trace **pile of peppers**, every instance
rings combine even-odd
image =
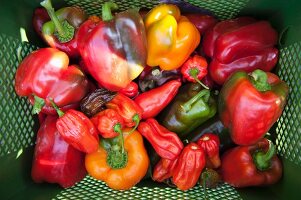
[[[278,62],[277,33],[268,21],[258,21],[254,18],[246,17],[220,21],[207,13],[185,13],[178,5],[162,3],[147,11],[132,9],[119,12],[117,3],[107,2],[102,5],[102,16],[88,16],[84,10],[76,6],[65,7],[55,10],[49,0],[43,0],[39,8],[34,11],[32,21],[34,29],[47,46],[32,52],[21,61],[16,72],[14,85],[17,96],[27,98],[32,107],[32,114],[38,114],[40,125],[37,136],[31,173],[34,182],[56,183],[65,188],[73,186],[88,174],[94,178],[105,182],[108,187],[117,190],[129,190],[143,179],[150,178],[154,181],[167,183],[185,191],[199,184],[204,188],[213,188],[223,181],[235,187],[263,186],[273,184],[280,180],[282,175],[282,164],[276,153],[276,148],[272,141],[266,138],[267,133],[281,115],[287,101],[289,86],[271,71]],[[151,176],[146,175],[150,170]]]

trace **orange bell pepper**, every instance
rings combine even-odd
[[[123,129],[124,148],[125,156],[118,156],[115,151],[120,147],[116,142],[117,138],[109,140],[102,139],[102,145],[100,145],[97,151],[86,155],[85,160],[85,164],[87,171],[90,175],[96,179],[104,181],[110,188],[118,190],[128,190],[139,182],[145,175],[148,169],[149,163],[149,158],[146,150],[143,144],[143,139],[141,135],[138,131],[134,131],[130,133],[131,129]],[[113,157],[111,153],[115,153]],[[108,140],[109,142],[103,143]]]
[[[144,21],[146,29],[148,47],[147,64],[150,66],[160,66],[161,69],[166,70],[172,70],[180,67],[195,49],[200,42],[200,34],[195,25],[188,20],[185,16],[181,16],[180,10],[176,5],[166,4],[160,4],[152,9],[145,17]]]

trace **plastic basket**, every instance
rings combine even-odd
[[[32,182],[30,175],[32,155],[37,129],[37,120],[30,112],[30,106],[25,99],[17,97],[14,91],[13,83],[15,71],[18,65],[17,49],[21,43],[19,33],[20,27],[25,27],[30,43],[23,44],[21,55],[24,56],[42,44],[31,27],[31,19],[34,8],[39,5],[40,0],[1,0],[0,5],[0,117],[0,193],[1,199],[203,199],[204,195],[203,191],[198,185],[186,192],[145,180],[129,191],[114,191],[110,189],[103,183],[88,176],[82,181],[68,189],[63,189],[53,184],[36,184]],[[284,168],[284,174],[282,180],[275,185],[269,187],[241,189],[237,190],[227,184],[223,184],[219,187],[208,191],[209,200],[222,199],[301,199],[300,191],[301,179],[301,67],[301,41],[300,37],[301,31],[301,1],[293,0],[283,1],[279,0],[191,0],[190,3],[207,9],[214,13],[220,19],[227,19],[245,15],[252,16],[258,19],[268,19],[281,35],[279,43],[280,57],[276,70],[279,76],[289,84],[290,88],[289,99],[282,116],[270,131],[276,142],[278,153],[283,160]],[[85,0],[70,0],[65,2],[56,0],[52,3],[58,8],[63,5],[78,5],[85,9],[88,14],[100,14],[101,1]],[[136,0],[132,1],[121,1],[117,2],[122,10],[133,6],[138,7],[142,6],[150,8],[157,4],[157,1],[145,0],[141,1]]]

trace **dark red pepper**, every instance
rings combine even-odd
[[[138,127],[138,131],[148,140],[155,150],[160,157],[172,160],[176,159],[179,154],[180,154],[182,149],[183,149],[183,144],[179,137],[178,137],[176,133],[170,131],[158,123],[155,119],[151,118],[150,118],[145,121],[146,122],[141,122]]]
[[[37,134],[36,147],[35,145],[34,155],[31,172],[32,179],[36,182],[39,183],[43,182],[56,183],[65,188],[73,186],[76,183],[82,180],[86,176],[85,163],[84,161],[85,157],[84,153],[80,152],[65,141],[59,133],[56,127],[56,122],[58,118],[55,116],[48,116],[45,120],[41,125]]]
[[[152,177],[153,180],[158,182],[162,182],[167,179],[171,177],[172,177],[173,171],[177,163],[177,159],[171,160],[163,158],[161,158],[154,168],[153,172]]]
[[[139,92],[138,89],[138,87],[137,82],[136,84],[133,80],[127,87],[126,85],[126,88],[121,89],[119,92],[130,98],[133,98],[137,96]]]
[[[207,30],[213,27],[218,21],[218,20],[213,17],[213,16],[201,14],[195,13],[191,13],[193,14],[185,14],[185,15],[189,20],[190,21],[194,24],[200,33],[200,34],[204,34]]]

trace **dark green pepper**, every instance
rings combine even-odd
[[[197,83],[189,83],[183,86],[182,86],[178,93],[171,104],[161,113],[160,120],[163,126],[172,131],[178,134],[180,138],[183,138],[197,127],[206,121],[211,118],[216,114],[217,108],[216,102],[212,95],[210,94],[210,90],[204,89]]]

